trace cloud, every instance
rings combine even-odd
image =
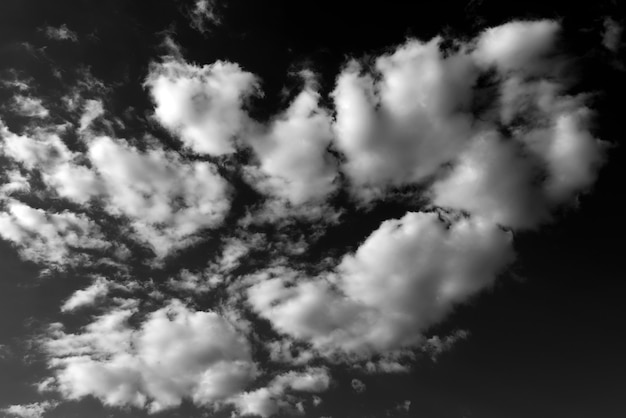
[[[13,98],[14,104],[14,110],[23,116],[43,119],[44,118],[48,117],[50,112],[43,104],[42,100],[37,98],[22,96],[23,95],[18,95]]]
[[[477,62],[484,65],[492,65],[503,71],[519,70],[523,68],[527,71],[531,67],[540,62],[541,55],[547,52],[552,48],[560,27],[557,22],[548,20],[538,21],[514,21],[495,27],[486,30],[478,37],[473,55]]]
[[[45,401],[42,402],[27,404],[12,405],[2,410],[5,413],[9,415],[7,416],[18,418],[42,418],[46,412],[50,410],[55,408],[58,404],[57,402]]]
[[[445,57],[439,47],[440,39],[436,38],[426,44],[412,39],[392,53],[376,58],[374,74],[364,73],[359,63],[353,62],[339,75],[333,95],[337,115],[334,127],[336,146],[346,157],[343,168],[353,183],[357,194],[379,196],[390,187],[401,186],[426,180],[462,150],[472,129],[470,117],[461,111],[467,106],[471,97],[471,87],[478,74],[470,58],[466,56]]]
[[[202,161],[186,162],[175,153],[156,148],[142,152],[122,141],[116,141],[108,137],[99,137],[93,139],[89,146],[88,156],[100,178],[107,197],[107,208],[110,213],[124,216],[131,220],[132,225],[139,239],[150,244],[157,257],[165,257],[172,251],[193,243],[193,234],[204,228],[215,227],[221,223],[230,207],[229,186],[211,163]]]
[[[186,398],[199,405],[208,405],[227,398],[241,391],[256,375],[256,366],[252,360],[249,345],[231,324],[214,312],[195,311],[174,300],[166,306],[147,315],[136,330],[128,322],[138,312],[136,307],[125,307],[114,309],[100,316],[76,334],[66,333],[59,323],[51,327],[50,334],[42,343],[49,357],[50,366],[55,370],[57,390],[69,399],[79,399],[89,395],[96,397],[107,405],[147,407],[153,412],[178,406]]]
[[[45,33],[48,38],[53,40],[62,41],[66,41],[77,42],[78,38],[77,34],[68,28],[66,24],[62,24],[62,25],[58,27],[48,26],[45,29]]]
[[[606,18],[604,21],[604,31],[603,35],[602,40],[604,47],[613,52],[617,52],[620,47],[622,40],[623,27],[618,22],[611,18]]]
[[[204,33],[208,31],[211,26],[219,25],[221,23],[221,19],[216,10],[216,0],[196,0],[192,9],[190,12],[190,18],[193,27],[200,32]]]
[[[469,332],[465,330],[457,330],[451,334],[446,336],[442,338],[436,335],[432,337],[430,337],[422,347],[422,350],[429,354],[432,360],[436,361],[439,355],[445,352],[450,350],[458,341],[466,339],[469,337]]]
[[[152,66],[151,71],[146,81],[155,104],[155,117],[165,127],[180,137],[184,145],[198,154],[216,156],[233,153],[235,149],[234,141],[246,126],[248,117],[242,107],[246,98],[256,91],[257,81],[255,76],[242,70],[237,64],[219,61],[201,67],[181,62],[169,60]]]
[[[351,386],[354,391],[358,393],[363,393],[366,389],[366,385],[360,380],[355,378],[351,380]]]
[[[297,397],[289,396],[286,401],[284,398],[286,392],[304,393],[318,393],[327,390],[331,381],[327,370],[322,368],[311,368],[301,372],[296,372],[292,371],[275,377],[267,386],[251,392],[247,392],[235,397],[229,402],[233,404],[241,415],[256,415],[266,418],[271,416],[282,410],[294,412],[298,410]]]
[[[345,256],[331,276],[307,279],[296,272],[278,271],[261,278],[248,291],[249,303],[258,314],[270,321],[276,330],[291,337],[307,341],[323,352],[332,353],[337,350],[367,358],[371,355],[418,345],[423,341],[422,332],[442,319],[456,304],[465,302],[471,296],[491,285],[496,275],[512,258],[509,234],[485,220],[464,218],[451,222],[440,219],[436,213],[408,213],[402,219],[384,221],[354,253]]]
[[[259,188],[269,194],[288,201],[292,205],[322,201],[337,188],[334,181],[337,176],[336,161],[327,151],[332,139],[331,125],[332,121],[329,112],[319,106],[319,95],[311,86],[307,86],[294,100],[286,111],[272,122],[265,133],[250,139],[249,143],[259,160],[258,177],[253,180]]]
[[[83,307],[92,305],[99,299],[107,295],[109,291],[109,281],[102,277],[97,277],[95,281],[91,285],[84,289],[78,290],[71,295],[63,304],[61,308],[61,312],[69,312]]]
[[[144,85],[152,101],[150,134],[130,131],[125,139],[96,132],[94,121],[115,120],[105,96],[114,90],[82,70],[81,81],[62,100],[64,125],[54,125],[58,108],[20,93],[12,102],[13,111],[30,117],[23,130],[1,124],[0,236],[14,245],[22,257],[49,267],[74,266],[91,267],[115,253],[117,261],[138,258],[117,267],[139,274],[130,291],[137,300],[104,299],[118,285],[115,274],[100,277],[62,302],[61,311],[70,312],[99,303],[99,314],[75,331],[54,323],[41,341],[53,378],[42,381],[41,390],[54,390],[66,400],[92,396],[109,406],[144,408],[151,412],[177,407],[185,400],[207,408],[231,408],[239,415],[303,414],[305,402],[332,386],[331,365],[349,365],[360,373],[405,373],[423,351],[435,357],[466,336],[465,331],[427,338],[428,332],[458,307],[490,287],[513,259],[512,231],[535,228],[551,220],[552,212],[592,186],[607,148],[592,132],[594,114],[586,94],[574,94],[556,70],[568,61],[555,52],[561,35],[558,23],[516,21],[480,32],[473,40],[447,42],[439,36],[428,41],[412,39],[378,56],[350,60],[338,73],[330,95],[310,70],[301,71],[303,86],[288,104],[265,120],[253,119],[251,96],[260,95],[260,78],[233,62],[219,61],[203,66],[186,62],[171,34],[166,58],[151,64]],[[340,237],[350,248],[328,245],[334,227],[348,215],[359,221],[384,212],[388,198],[406,211],[358,233],[364,240]],[[194,10],[204,26],[215,4],[198,0]],[[119,242],[120,236],[154,252],[151,259]],[[167,133],[180,143],[171,150],[160,136]]]
[[[91,126],[91,125],[96,119],[104,114],[104,110],[102,102],[98,100],[91,99],[86,101],[83,107],[83,112],[80,119],[79,131],[84,131]]]
[[[18,250],[22,258],[51,266],[59,267],[76,264],[86,257],[85,251],[92,250],[107,250],[111,245],[105,238],[100,229],[94,222],[84,215],[72,213],[68,211],[58,212],[47,212],[41,209],[31,207],[23,203],[10,199],[0,213],[0,236],[14,245]]]

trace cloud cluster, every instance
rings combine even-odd
[[[2,410],[5,413],[10,417],[19,418],[42,418],[46,412],[57,407],[57,402],[44,401],[38,403],[22,404],[12,405]]]
[[[217,171],[215,165],[201,161],[189,162],[182,160],[178,154],[156,147],[141,151],[122,140],[115,140],[106,136],[91,137],[84,153],[71,151],[57,132],[38,130],[29,135],[16,135],[3,126],[3,154],[32,174],[38,173],[46,185],[59,196],[77,204],[86,206],[100,204],[111,216],[121,216],[129,221],[138,240],[148,244],[158,258],[163,258],[173,251],[194,242],[193,235],[205,228],[215,227],[221,223],[230,207],[230,187]],[[20,225],[19,216],[25,211],[20,209],[21,203],[8,203],[8,208],[16,224]],[[82,215],[70,215],[82,221],[85,227],[93,223]],[[7,223],[11,218],[5,213],[3,217]],[[14,237],[13,241],[22,241]]]
[[[249,344],[229,322],[215,312],[194,311],[178,301],[172,301],[168,305],[149,314],[136,330],[128,323],[138,312],[137,305],[127,304],[103,314],[77,334],[66,333],[61,324],[53,324],[47,337],[42,341],[50,358],[50,365],[56,372],[56,389],[68,399],[78,399],[90,395],[97,397],[105,404],[115,406],[133,405],[137,407],[145,407],[154,412],[180,405],[183,399],[190,399],[201,405],[210,405],[240,392],[257,374],[256,366],[251,357]]]
[[[266,418],[271,416],[282,410],[283,411],[298,414],[303,412],[302,402],[298,402],[298,397],[293,393],[317,393],[325,391],[329,388],[331,380],[327,370],[322,368],[310,368],[302,372],[290,372],[279,375],[272,380],[267,387],[260,388],[250,392],[246,392],[234,398],[230,401],[236,408],[239,413],[243,415],[251,415],[260,416]]]
[[[80,308],[92,305],[98,300],[106,296],[109,292],[110,283],[104,277],[97,277],[95,281],[91,285],[84,289],[77,290],[65,301],[61,307],[61,312],[70,312]]]
[[[111,406],[134,406],[154,412],[178,406],[186,399],[203,406],[234,408],[237,414],[268,417],[282,411],[303,412],[302,394],[326,391],[331,384],[330,369],[318,365],[355,361],[370,373],[406,371],[414,349],[437,355],[466,334],[426,338],[425,332],[456,308],[490,286],[513,259],[512,231],[539,227],[556,209],[593,185],[605,148],[591,131],[593,115],[584,94],[572,95],[559,69],[566,65],[564,54],[555,54],[560,26],[553,21],[513,22],[486,30],[470,41],[446,43],[439,37],[426,42],[413,39],[369,61],[351,60],[340,70],[331,92],[322,91],[313,73],[302,71],[303,87],[286,107],[262,122],[251,116],[249,99],[260,92],[260,79],[237,64],[225,61],[202,65],[185,62],[179,51],[151,64],[145,84],[153,104],[151,125],[179,142],[179,151],[169,149],[144,132],[126,140],[99,131],[95,119],[109,117],[101,99],[82,100],[73,109],[76,119],[63,125],[46,124],[51,112],[35,99],[16,99],[14,111],[38,121],[17,134],[1,124],[1,162],[8,168],[1,178],[0,237],[13,243],[22,257],[47,265],[79,264],[90,253],[112,253],[123,262],[129,250],[107,240],[121,234],[150,249],[159,261],[206,239],[232,215],[236,221],[220,231],[214,253],[200,270],[183,265],[155,291],[164,307],[145,314],[141,302],[109,303],[90,323],[73,333],[55,323],[42,341],[54,378],[52,386],[67,400],[93,396]],[[342,248],[313,267],[306,247],[341,218],[337,214],[347,207],[359,217],[391,196],[412,196],[405,215],[383,221],[349,251]],[[67,314],[106,298],[113,280],[97,279],[92,285],[71,295],[60,308]],[[281,370],[262,370],[253,356],[264,352]],[[24,196],[35,195],[38,201],[55,201],[57,205],[36,207]],[[209,14],[211,2],[197,1],[197,13]],[[193,309],[209,299],[214,306],[207,310]],[[264,230],[255,219],[271,225]],[[415,195],[425,204],[416,208]],[[268,333],[256,332],[262,323]]]
[[[437,213],[409,213],[400,219],[385,221],[353,254],[345,255],[333,273],[319,278],[307,279],[296,272],[280,270],[260,275],[248,291],[248,302],[260,316],[269,320],[279,332],[309,342],[322,353],[332,354],[339,350],[364,358],[417,345],[422,342],[421,332],[443,318],[454,306],[491,284],[499,270],[511,260],[510,235],[493,224],[481,220],[463,219],[451,223],[441,219]]]

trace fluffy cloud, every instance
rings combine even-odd
[[[107,137],[98,137],[90,143],[88,152],[89,158],[100,177],[107,194],[107,208],[111,213],[122,215],[130,219],[139,238],[150,244],[158,257],[164,257],[172,250],[189,244],[193,234],[204,228],[219,225],[230,207],[229,186],[211,163],[198,161],[186,163],[176,154],[159,149],[151,149],[143,153],[121,141],[115,141]]]
[[[526,66],[526,70],[536,64],[541,55],[551,49],[555,40],[555,36],[560,28],[556,21],[544,20],[540,21],[516,21],[485,30],[478,38],[476,48],[473,54],[476,60],[483,65],[494,65],[503,71],[516,70]]]
[[[57,406],[56,402],[45,401],[43,402],[27,404],[12,405],[2,410],[5,413],[10,417],[19,418],[42,418],[47,411],[53,409]]]
[[[104,250],[112,246],[105,239],[98,226],[84,215],[72,213],[68,211],[50,213],[38,208],[33,208],[23,203],[10,199],[0,213],[0,237],[14,244],[22,257],[32,261],[60,267],[67,264],[74,264],[82,259],[86,250]]]
[[[208,30],[210,26],[220,24],[220,18],[217,13],[216,10],[215,0],[196,0],[192,9],[190,12],[190,17],[192,25],[199,31],[203,33]]]
[[[249,345],[230,323],[216,313],[191,310],[179,302],[175,301],[162,308],[149,314],[136,330],[129,323],[130,318],[137,313],[137,307],[124,307],[113,310],[97,318],[79,333],[73,334],[65,332],[60,324],[53,325],[49,335],[42,344],[50,357],[50,365],[56,372],[56,388],[68,399],[78,399],[91,395],[101,400],[108,405],[148,407],[153,412],[177,406],[186,398],[200,405],[209,405],[239,393],[256,375],[256,367],[251,358]]]
[[[255,92],[257,84],[256,76],[242,70],[238,65],[220,61],[201,67],[176,61],[167,61],[159,64],[154,64],[146,81],[156,106],[155,117],[164,126],[179,136],[185,146],[197,153],[217,156],[231,153],[235,151],[234,141],[246,126],[248,117],[242,108],[244,100]]]
[[[322,368],[311,368],[301,372],[289,372],[278,376],[273,379],[267,387],[264,387],[251,392],[247,392],[233,398],[230,403],[234,404],[238,411],[242,415],[256,415],[266,418],[276,414],[280,409],[295,411],[297,410],[296,397],[290,396],[288,400],[283,400],[286,392],[302,392],[315,393],[322,392],[328,389],[331,381],[327,370]]]
[[[409,213],[400,219],[385,221],[358,249],[354,254],[345,256],[329,279],[320,278],[307,280],[299,277],[297,273],[278,272],[277,277],[263,277],[248,290],[250,305],[280,332],[310,342],[322,352],[332,352],[339,349],[345,352],[367,357],[372,354],[414,346],[422,342],[421,332],[442,319],[457,304],[463,302],[492,283],[497,272],[511,260],[510,235],[486,220],[465,218],[450,222],[444,221],[435,213]]]
[[[554,50],[560,26],[551,21],[517,22],[482,31],[473,41],[447,44],[439,37],[426,42],[412,39],[367,63],[352,60],[338,74],[329,103],[309,72],[304,71],[305,85],[286,108],[262,122],[251,119],[246,100],[258,92],[259,79],[233,62],[220,61],[204,66],[184,62],[182,49],[168,36],[169,56],[151,66],[145,83],[154,104],[153,119],[182,142],[182,153],[162,147],[157,139],[142,134],[128,140],[96,135],[91,125],[106,114],[102,99],[83,99],[79,90],[66,103],[75,120],[56,127],[42,102],[19,95],[12,110],[35,121],[17,134],[1,124],[1,158],[7,169],[1,174],[0,236],[13,244],[24,258],[54,266],[76,263],[87,253],[105,254],[113,249],[95,220],[111,221],[107,226],[152,249],[159,261],[205,238],[204,231],[222,226],[230,212],[238,229],[222,228],[206,264],[170,266],[181,269],[144,287],[158,303],[181,292],[190,303],[215,303],[213,311],[195,310],[176,300],[146,314],[141,308],[151,303],[130,302],[111,308],[74,333],[55,323],[42,341],[54,378],[44,383],[69,400],[92,396],[111,406],[135,406],[155,412],[191,401],[200,406],[234,408],[237,414],[267,417],[279,413],[303,413],[303,398],[330,388],[330,371],[318,364],[349,361],[364,373],[407,372],[419,349],[434,357],[466,334],[426,338],[424,332],[490,285],[513,257],[510,229],[533,228],[550,219],[550,212],[592,185],[603,160],[603,145],[591,132],[592,112],[584,95],[572,96],[554,69],[564,64]],[[386,219],[352,252],[311,265],[306,251],[343,210],[360,217],[363,201],[375,206],[398,189],[427,203],[398,219]],[[101,277],[65,300],[60,310],[68,312],[97,303],[115,283]],[[32,190],[38,200],[55,199],[79,212],[43,210],[23,203],[19,198]],[[298,369],[268,372],[262,380],[253,355],[267,353],[271,362]],[[195,1],[195,16],[207,22],[213,2]],[[265,197],[237,189],[224,178],[247,182]],[[270,343],[254,327],[260,319],[271,324]],[[83,89],[106,90],[90,79]]]
[[[64,302],[61,308],[61,312],[66,312],[73,311],[82,307],[93,305],[98,299],[107,295],[109,291],[109,281],[99,276],[91,285],[84,289],[77,290]]]
[[[260,177],[257,186],[273,195],[286,200],[293,205],[321,201],[337,187],[332,183],[337,175],[335,160],[327,151],[332,139],[331,125],[332,121],[328,112],[319,106],[319,95],[310,85],[296,97],[288,109],[271,123],[265,134],[251,139],[250,143],[259,160]]]
[[[218,173],[213,163],[200,161],[186,162],[176,153],[157,148],[140,151],[121,140],[114,140],[105,136],[91,138],[85,155],[70,150],[57,132],[36,131],[31,135],[16,135],[2,125],[4,154],[30,171],[39,171],[46,185],[62,197],[79,204],[87,204],[96,197],[105,204],[105,209],[111,214],[129,219],[138,239],[149,244],[159,258],[163,258],[172,252],[193,242],[193,234],[203,229],[220,225],[230,207],[230,187]]]
[[[41,99],[31,97],[19,96],[14,96],[14,109],[19,113],[24,116],[36,118],[46,118],[49,114],[49,110],[45,108]]]
[[[45,29],[45,33],[48,38],[53,40],[62,41],[68,41],[77,42],[78,38],[77,34],[68,28],[66,24],[62,24],[61,26],[57,27],[47,26]]]
[[[368,193],[368,189],[380,192],[391,186],[399,186],[422,181],[435,174],[441,165],[453,159],[467,142],[472,131],[471,120],[461,111],[468,106],[471,95],[471,88],[478,74],[471,60],[466,56],[444,57],[440,47],[440,38],[426,43],[413,40],[400,47],[394,53],[379,57],[375,63],[376,75],[365,74],[358,64],[352,63],[339,75],[333,95],[337,114],[335,127],[336,146],[346,157],[344,169],[360,193]]]

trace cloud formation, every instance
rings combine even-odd
[[[138,407],[146,407],[153,412],[178,406],[186,397],[203,406],[226,399],[242,390],[256,374],[256,365],[252,362],[249,344],[229,322],[215,312],[194,311],[178,301],[173,301],[167,305],[149,314],[136,330],[129,325],[129,320],[138,313],[137,305],[130,303],[103,314],[77,334],[66,333],[61,324],[52,324],[49,335],[42,342],[50,358],[49,362],[56,375],[56,389],[68,399],[78,399],[91,395],[112,406],[132,405]]]
[[[62,303],[61,310],[67,315],[91,305],[97,313],[85,316],[81,327],[71,330],[56,322],[40,340],[53,378],[43,385],[69,400],[93,396],[108,406],[144,408],[152,413],[179,406],[185,400],[207,408],[231,408],[237,414],[267,417],[280,413],[302,413],[305,402],[332,386],[332,365],[347,363],[368,373],[406,373],[420,349],[434,357],[468,335],[462,332],[445,337],[426,337],[427,331],[445,319],[453,310],[489,287],[514,259],[513,232],[538,227],[551,220],[552,212],[592,186],[604,158],[604,145],[592,132],[594,112],[585,94],[572,94],[558,69],[567,64],[563,54],[555,54],[561,29],[554,21],[515,21],[483,31],[470,41],[410,40],[370,60],[352,58],[339,70],[331,90],[324,92],[313,71],[302,71],[303,86],[285,107],[263,121],[253,118],[251,97],[262,95],[260,78],[236,63],[223,60],[204,65],[186,62],[180,49],[150,64],[144,86],[153,106],[144,131],[121,139],[115,128],[125,124],[111,114],[103,97],[88,97],[79,89],[65,95],[64,123],[36,97],[16,95],[10,111],[31,121],[23,128],[1,123],[0,159],[6,169],[0,176],[0,236],[13,245],[22,258],[60,269],[67,266],[86,269],[110,259],[125,267],[137,298],[111,298],[116,279],[99,277],[85,289],[77,290]],[[310,249],[348,214],[365,218],[390,198],[406,206],[406,212],[381,221],[362,234],[362,240],[318,254]],[[204,19],[211,13],[211,2],[198,0],[194,14]],[[190,266],[168,262],[183,253]],[[148,257],[135,248],[151,250]],[[261,357],[273,368],[258,364]]]

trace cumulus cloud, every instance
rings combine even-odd
[[[487,65],[494,65],[504,71],[517,70],[534,66],[542,55],[551,49],[555,40],[555,36],[560,28],[558,22],[547,20],[539,21],[515,21],[485,30],[478,38],[476,48],[473,55],[480,64]]]
[[[0,236],[11,243],[16,247],[23,258],[36,262],[58,267],[75,264],[85,257],[84,252],[90,250],[107,250],[111,245],[104,237],[99,227],[91,220],[84,215],[72,213],[68,211],[58,212],[47,212],[42,209],[31,207],[23,203],[13,200],[9,200],[0,212]]]
[[[96,397],[107,405],[147,407],[154,412],[180,405],[183,399],[189,399],[200,405],[208,405],[227,398],[241,391],[257,373],[256,366],[252,360],[248,343],[231,324],[215,312],[196,311],[177,301],[173,301],[164,307],[149,314],[138,328],[133,328],[128,321],[138,312],[136,306],[128,306],[114,309],[98,317],[78,333],[66,333],[60,324],[53,324],[49,334],[42,343],[50,359],[50,365],[56,372],[56,387],[67,399],[79,399],[89,395]]]
[[[2,410],[5,413],[10,417],[19,418],[42,418],[46,412],[55,408],[59,404],[56,402],[45,401],[37,403],[23,404],[12,405]]]
[[[190,17],[192,25],[194,28],[203,33],[209,30],[211,26],[217,25],[221,23],[221,19],[216,10],[216,0],[196,0],[193,7],[190,12]]]
[[[180,137],[184,145],[198,154],[218,156],[235,152],[234,142],[246,127],[248,117],[243,108],[244,100],[256,91],[257,81],[254,75],[243,70],[236,64],[220,61],[200,67],[182,62],[169,60],[158,64],[154,64],[146,81],[155,104],[155,117],[165,127]]]
[[[293,205],[322,201],[337,187],[334,183],[337,173],[335,160],[327,151],[332,139],[331,127],[332,121],[328,111],[319,106],[319,94],[309,85],[294,100],[286,111],[272,122],[265,133],[249,140],[250,144],[259,160],[259,173],[256,180],[259,188],[270,194],[286,200]]]
[[[604,31],[602,39],[603,46],[612,52],[616,52],[619,48],[621,44],[622,40],[623,27],[618,22],[611,18],[606,18],[604,21]]]
[[[320,368],[311,368],[301,372],[289,372],[278,376],[273,379],[268,386],[249,392],[244,393],[234,398],[230,401],[237,409],[241,415],[256,415],[266,418],[272,416],[282,409],[294,412],[301,408],[297,402],[297,397],[291,397],[286,400],[283,399],[286,392],[299,393],[318,393],[327,390],[330,384],[331,380],[326,369]]]
[[[435,174],[442,165],[454,158],[465,145],[472,130],[470,118],[461,111],[468,106],[471,95],[471,87],[478,74],[471,60],[466,56],[444,57],[440,47],[440,39],[436,38],[428,43],[412,40],[398,48],[395,52],[377,58],[375,66],[376,74],[366,74],[357,62],[352,63],[339,75],[333,95],[336,109],[335,138],[337,148],[345,155],[346,160],[343,167],[360,194],[377,196],[391,186],[400,186],[422,181]]]
[[[49,111],[43,104],[42,100],[37,98],[29,97],[19,95],[14,97],[14,110],[23,116],[43,119],[49,115]]]
[[[116,141],[108,137],[97,137],[90,143],[88,152],[89,158],[100,178],[107,195],[107,208],[111,213],[125,216],[130,219],[138,237],[145,242],[149,243],[158,257],[164,257],[174,249],[181,248],[193,241],[193,234],[204,228],[213,227],[220,224],[230,207],[229,186],[211,163],[202,161],[185,162],[177,154],[157,148],[142,152],[122,141]]]
[[[63,304],[61,308],[61,312],[69,312],[83,307],[92,305],[99,299],[107,295],[109,291],[109,281],[102,277],[97,277],[95,281],[89,286],[87,288],[78,290],[71,295]]]
[[[437,335],[430,337],[422,347],[423,351],[429,354],[432,360],[436,361],[439,355],[445,352],[450,350],[458,341],[466,339],[469,337],[469,332],[465,330],[457,330],[451,334],[443,337],[437,336]]]
[[[169,56],[151,65],[144,84],[153,102],[153,120],[181,143],[180,151],[167,149],[159,139],[142,133],[126,139],[96,134],[92,124],[106,114],[103,97],[66,96],[65,105],[75,119],[58,127],[41,101],[17,95],[12,110],[37,121],[15,132],[0,123],[0,157],[7,170],[0,174],[0,236],[14,245],[22,257],[49,266],[76,265],[90,253],[99,256],[122,246],[105,239],[120,235],[152,250],[159,262],[203,241],[182,264],[169,266],[162,281],[145,279],[149,301],[112,302],[76,332],[54,323],[42,341],[53,377],[41,385],[69,400],[93,396],[109,406],[135,406],[153,412],[175,407],[187,400],[204,407],[233,408],[238,415],[302,414],[306,399],[331,387],[331,370],[320,365],[350,362],[362,373],[405,373],[421,349],[434,358],[467,335],[463,332],[427,338],[426,333],[454,310],[491,285],[513,258],[512,231],[534,228],[550,220],[552,212],[592,186],[604,157],[604,145],[592,132],[593,112],[584,94],[573,95],[554,69],[565,64],[557,53],[560,25],[551,21],[517,21],[483,31],[473,40],[448,44],[438,37],[426,42],[412,39],[370,60],[351,60],[339,72],[328,97],[310,71],[303,71],[304,85],[288,105],[264,121],[255,120],[247,110],[251,96],[260,93],[260,79],[235,63],[220,61],[205,65],[187,63],[171,37]],[[358,218],[391,195],[401,204],[411,201],[404,216],[383,220],[350,249],[334,248],[332,254],[308,252],[345,211]],[[100,277],[85,289],[77,290],[61,304],[64,313],[99,303],[116,283]],[[212,14],[212,1],[195,1],[195,14],[203,23]],[[258,352],[279,368],[265,370],[256,364]],[[83,89],[106,90],[86,75]],[[183,293],[186,303],[168,299]],[[355,390],[365,386],[353,380]]]
[[[341,351],[367,357],[372,354],[413,346],[422,342],[421,332],[440,320],[457,304],[490,285],[498,271],[511,260],[510,235],[486,220],[474,219],[461,219],[451,224],[443,220],[435,213],[409,213],[400,219],[386,221],[352,254],[345,256],[329,278],[298,278],[298,273],[278,271],[275,277],[263,277],[248,290],[249,301],[252,307],[281,333],[310,342],[321,351]]]
[[[352,389],[356,392],[358,393],[362,393],[366,390],[366,386],[361,380],[357,379],[352,379],[351,384]]]
[[[45,33],[48,38],[53,40],[62,41],[67,41],[76,42],[78,41],[78,37],[76,33],[68,28],[66,24],[62,24],[62,25],[58,27],[48,26],[45,29]]]
[[[79,131],[84,131],[91,126],[91,125],[96,119],[104,114],[104,110],[102,102],[98,100],[91,99],[86,101],[83,107],[83,112],[80,119]]]

